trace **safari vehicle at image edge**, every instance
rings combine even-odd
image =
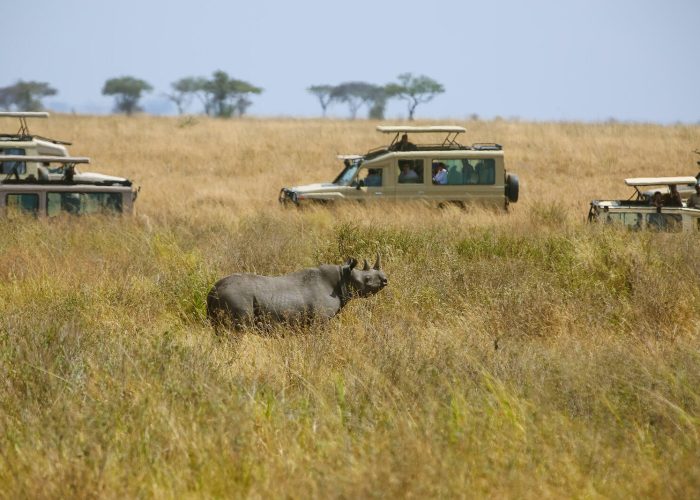
[[[674,185],[682,197],[686,198],[691,189],[683,189],[678,186],[694,186],[699,182],[698,178],[690,176],[672,177],[630,178],[625,180],[626,185],[634,187],[635,191],[628,200],[591,200],[588,216],[588,221],[609,224],[621,225],[631,230],[638,230],[647,229],[670,232],[693,231],[700,231],[700,209],[688,207],[686,199],[684,199],[681,206],[657,206],[652,203],[652,195],[656,192],[667,194]],[[639,190],[641,188],[650,188],[655,186],[664,187],[656,189]]]
[[[507,208],[509,204],[518,201],[519,183],[517,175],[506,173],[502,146],[494,143],[478,143],[467,146],[457,142],[458,135],[467,131],[463,127],[455,126],[377,126],[380,133],[395,134],[390,144],[374,149],[363,155],[341,155],[337,157],[344,161],[344,170],[331,182],[281,188],[278,200],[283,204],[301,205],[309,202],[326,203],[345,201],[361,201],[392,200],[399,201],[418,200],[439,205],[450,203],[461,205],[475,204]],[[438,144],[412,144],[402,137],[408,134],[442,134],[444,139]]]
[[[53,216],[65,213],[81,215],[95,213],[132,213],[137,193],[129,179],[96,173],[80,172],[75,166],[91,162],[87,157],[70,157],[66,146],[71,144],[30,134],[26,122],[26,118],[47,118],[49,113],[17,112],[0,112],[0,117],[20,118],[20,129],[16,134],[0,133],[0,215],[6,215],[11,212],[29,213],[38,216]]]
[[[4,216],[11,212],[18,212],[41,216],[55,216],[63,213],[82,215],[97,213],[108,214],[132,213],[137,193],[128,179],[95,173],[81,173],[76,170],[75,165],[89,163],[89,159],[84,157],[61,157],[10,155],[0,155],[0,165],[5,176],[0,182],[0,211]]]

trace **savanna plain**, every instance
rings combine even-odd
[[[613,497],[697,498],[700,493],[700,235],[639,233],[585,223],[590,199],[629,196],[625,176],[695,175],[700,126],[466,121],[466,141],[503,143],[507,168],[521,177],[520,201],[507,212],[429,208],[419,205],[340,206],[289,210],[277,205],[279,187],[333,179],[340,168],[336,153],[361,153],[384,142],[369,121],[55,116],[32,125],[32,132],[73,141],[72,154],[92,156],[91,170],[133,178],[141,188],[133,218],[0,219],[0,498],[184,497]],[[354,300],[332,321],[311,326],[215,335],[205,318],[205,296],[216,279],[233,272],[280,274],[324,263],[340,263],[348,256],[371,259],[379,250],[390,285],[372,298]]]

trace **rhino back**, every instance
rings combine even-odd
[[[330,280],[327,270],[312,268],[281,276],[264,276],[248,274],[234,274],[219,281],[215,286],[216,294],[220,303],[236,318],[267,316],[277,320],[299,319],[304,316],[315,315],[326,317],[332,317],[340,309],[340,301],[333,293],[335,284]]]

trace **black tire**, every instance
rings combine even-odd
[[[513,174],[507,174],[506,178],[505,193],[507,198],[509,202],[514,203],[518,201],[519,195],[519,180],[517,175]]]

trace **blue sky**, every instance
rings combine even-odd
[[[428,75],[445,85],[446,92],[416,109],[416,117],[464,119],[474,113],[487,119],[497,116],[536,120],[618,120],[668,123],[700,121],[700,0],[577,0],[543,1],[494,0],[487,2],[444,0],[440,2],[357,0],[350,2],[299,0],[294,2],[199,0],[125,0],[107,3],[96,0],[35,0],[31,3],[4,1],[1,60],[0,87],[20,79],[50,82],[60,93],[44,102],[51,108],[89,113],[109,113],[113,101],[100,93],[108,78],[128,75],[146,80],[156,89],[142,101],[151,112],[175,112],[163,97],[173,81],[186,76],[209,76],[217,69],[266,89],[262,95],[254,96],[250,114],[260,116],[319,116],[321,106],[304,90],[312,84],[336,84],[354,79],[384,85],[403,72]],[[405,103],[392,100],[386,112],[389,119],[406,118]],[[347,107],[337,104],[328,111],[331,116],[347,117]]]

